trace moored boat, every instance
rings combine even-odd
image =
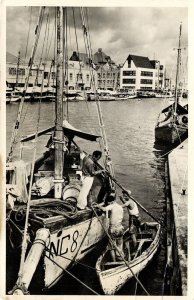
[[[152,259],[157,251],[159,244],[160,239],[161,227],[159,223],[155,222],[145,222],[142,227],[141,231],[137,236],[137,240],[138,244],[136,252],[130,261],[127,260],[128,255],[127,250],[124,246],[124,256],[122,261],[111,261],[110,248],[109,246],[98,259],[96,265],[96,270],[101,286],[103,290],[106,295],[114,295],[126,282],[140,273],[148,264]],[[124,244],[125,246],[125,242],[130,241],[130,235],[127,229],[124,235]]]
[[[180,101],[178,93],[179,73],[180,69],[181,49],[181,40],[182,24],[180,24],[179,38],[178,47],[177,52],[178,50],[177,61],[176,79],[175,90],[175,96],[174,103],[171,105],[162,110],[163,111],[159,114],[157,123],[155,127],[155,139],[156,141],[172,145],[178,143],[180,144],[184,139],[188,137],[188,112],[187,108],[180,105]],[[163,119],[161,119],[161,116],[163,116]]]

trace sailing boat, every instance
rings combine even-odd
[[[29,294],[34,275],[39,277],[38,282],[42,288],[49,288],[55,284],[67,270],[97,246],[101,242],[105,235],[102,225],[106,226],[105,217],[99,212],[94,216],[92,209],[88,208],[78,211],[76,206],[76,202],[81,189],[82,168],[81,168],[83,152],[74,140],[75,136],[88,141],[96,141],[100,136],[78,130],[63,119],[63,106],[64,64],[64,34],[63,30],[64,14],[62,7],[57,7],[57,72],[55,109],[56,117],[55,126],[42,130],[21,139],[22,144],[35,140],[35,146],[32,160],[29,164],[21,160],[13,161],[12,156],[21,117],[25,93],[21,100],[11,142],[11,146],[6,165],[6,179],[7,227],[8,231],[7,240],[9,244],[7,251],[11,250],[11,244],[15,252],[19,254],[20,264],[18,275],[15,274],[15,285],[8,294]],[[91,192],[93,201],[100,202],[107,199],[108,188],[111,184],[110,179],[95,176]],[[97,107],[106,156],[105,168],[113,175],[112,167],[107,144],[99,102],[97,100]],[[51,133],[47,146],[49,150],[36,160],[36,146],[38,137]],[[44,6],[40,10],[34,46],[32,50],[29,66],[29,72],[32,65],[40,32],[39,22],[43,15]],[[26,78],[24,91],[29,84]],[[17,248],[22,240],[22,247]]]
[[[182,143],[181,142],[182,140],[188,137],[188,111],[185,107],[181,106],[179,102],[178,87],[180,71],[179,69],[180,65],[181,53],[181,40],[182,24],[180,24],[179,39],[177,51],[178,51],[177,60],[176,80],[175,89],[175,100],[173,104],[169,106],[162,110],[158,117],[158,121],[155,128],[155,140],[160,142],[164,142],[168,144]]]

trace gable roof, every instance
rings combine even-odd
[[[17,64],[18,60],[18,57],[14,55],[9,52],[6,52],[6,63],[10,63]],[[25,64],[23,60],[21,59],[20,58],[20,63],[23,64]]]
[[[73,51],[73,53],[70,58],[69,60],[72,61],[79,61],[84,63],[87,64],[89,63],[89,59],[87,54],[85,53],[78,53],[75,51]]]
[[[139,56],[135,55],[129,55],[127,59],[128,60],[132,60],[134,63],[136,67],[143,68],[154,69],[154,67],[151,63],[148,57]]]

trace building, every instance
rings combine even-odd
[[[152,60],[150,61],[151,63],[157,71],[156,72],[155,89],[156,90],[164,90],[165,88],[165,72],[166,74],[165,66],[159,63],[161,62],[157,60]]]
[[[114,90],[118,88],[119,86],[119,76],[120,74],[119,67],[115,65],[114,61],[111,60],[110,56],[108,56],[103,52],[101,48],[99,48],[97,52],[93,55],[91,61],[89,61],[87,54],[83,53],[77,53],[75,50],[70,58],[70,61],[75,62],[76,62],[78,67],[80,63],[82,64],[86,64],[84,65],[90,67],[94,70],[96,87],[97,89],[110,90]]]
[[[158,61],[150,61],[148,57],[133,55],[129,54],[126,60],[120,70],[120,87],[121,89],[132,90],[147,90],[149,91],[159,89],[159,87],[164,85],[164,73],[163,69]]]
[[[15,87],[24,87],[25,84],[25,80],[28,73],[28,63],[24,62],[24,60],[20,58],[20,56],[17,57],[8,52],[6,54],[6,77],[7,85],[14,88]],[[46,86],[50,85],[49,81],[50,81],[53,76],[53,72],[51,73],[50,71],[52,63],[53,62],[48,62],[48,66],[46,66],[42,63],[40,66],[38,63],[34,63],[31,69],[28,84],[29,87],[37,86],[41,86],[43,80],[43,85]]]
[[[109,56],[106,55],[102,50],[102,48],[99,48],[97,52],[93,55],[93,61],[96,66],[97,73],[98,79],[97,85],[99,89],[107,90],[114,90],[119,88],[120,73],[120,69]]]
[[[82,90],[91,88],[91,79],[93,72],[95,84],[97,84],[97,74],[95,70],[91,70],[90,65],[86,62],[84,62],[83,56],[81,62],[77,59],[73,60],[69,60],[66,64],[67,64],[67,73],[64,79],[64,83],[67,89],[74,90]],[[28,64],[21,59],[7,52],[6,57],[6,77],[7,85],[11,87],[24,87],[25,83],[25,79],[28,73]],[[46,65],[42,62],[40,66],[38,63],[34,63],[31,70],[29,78],[28,87],[41,86],[43,81],[43,87],[52,86],[56,87],[56,66],[54,61],[48,61]]]

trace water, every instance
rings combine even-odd
[[[162,153],[154,148],[154,128],[159,112],[169,103],[164,99],[160,99],[147,99],[140,101],[133,99],[127,101],[107,102],[101,102],[101,105],[110,152],[114,165],[116,178],[126,189],[130,189],[134,198],[138,200],[146,209],[158,219],[162,221],[165,219],[165,193],[164,170],[164,159],[159,158]],[[163,279],[165,267],[165,234],[163,234],[160,248],[154,259],[150,264],[138,277],[151,295],[163,295]],[[79,129],[93,133],[99,133],[98,122],[96,111],[96,104],[93,102],[87,103],[83,102],[75,103],[71,102],[68,106],[68,110],[69,122]],[[46,294],[60,295],[65,294],[70,295],[75,294],[92,295],[92,292],[82,285],[78,283],[68,275],[67,274],[59,281],[58,285],[49,290]],[[39,107],[38,103],[26,103],[24,107],[24,115],[21,121],[20,134],[19,136],[33,133],[36,128],[36,121],[38,118]],[[73,268],[72,272],[97,292],[102,293],[94,270],[79,265]],[[53,125],[54,121],[54,103],[42,103],[40,111],[40,116],[39,129],[43,129]],[[13,123],[16,117],[19,104],[15,104],[6,105],[7,119],[7,151],[8,153]],[[139,285],[136,286],[136,280],[130,280],[118,293],[118,295],[144,295],[145,293]],[[98,143],[86,143],[79,139],[79,145],[84,146],[89,153],[99,147]],[[41,154],[48,138],[46,137],[38,142],[37,152],[37,156]],[[92,257],[87,258],[85,263],[94,268],[97,257],[97,253],[93,253]],[[24,159],[28,160],[32,158],[32,149],[27,149]],[[143,220],[150,220],[152,219],[141,210],[141,216]],[[13,155],[18,156],[18,145]]]

